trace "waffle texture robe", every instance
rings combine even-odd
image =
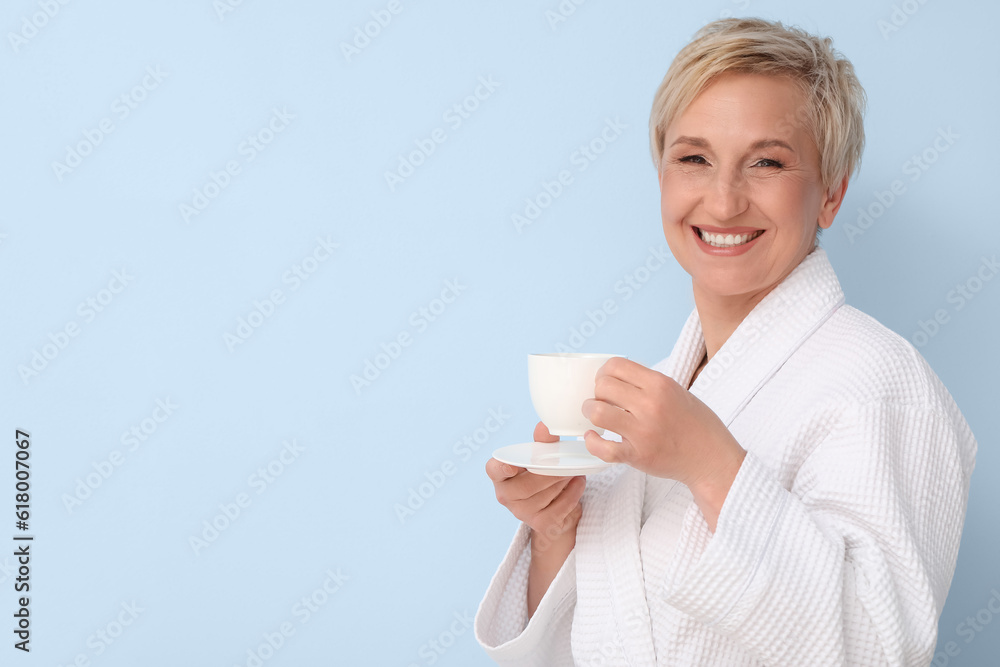
[[[929,665],[935,647],[937,624],[954,572],[976,451],[975,439],[949,393],[912,345],[865,314],[845,304],[842,289],[823,249],[816,250],[754,308],[694,382],[691,392],[713,409],[748,453],[726,498],[713,535],[684,484],[648,476],[621,463],[588,478],[575,546],[529,621],[526,606],[530,530],[522,524],[492,581],[475,617],[475,637],[498,664],[513,667],[689,665],[724,666]],[[706,350],[697,310],[689,318],[669,358],[653,367],[686,387]]]

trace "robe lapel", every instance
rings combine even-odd
[[[779,285],[756,306],[708,363],[691,388],[691,392],[710,407],[728,427],[756,394],[790,357],[844,302],[843,292],[824,250],[816,249]]]
[[[645,490],[645,474],[626,466],[618,480],[617,489],[608,498],[602,538],[603,552],[611,598],[611,609],[618,635],[622,640],[621,651],[627,665],[656,665],[653,641],[650,631],[651,621],[646,595],[639,540],[641,513]]]
[[[694,310],[687,320],[669,357],[652,368],[672,378],[684,387],[688,386],[690,380],[705,354],[706,348],[699,316],[697,310]]]
[[[607,579],[598,584],[592,579],[578,578],[578,615],[582,609],[604,608],[600,621],[589,619],[592,625],[601,625],[605,630],[600,639],[591,638],[591,646],[581,648],[585,651],[602,650],[613,646],[615,658],[609,658],[607,665],[652,665],[656,662],[640,547],[641,516],[647,475],[627,466],[616,466],[617,476],[606,485],[594,480],[595,494],[578,530],[578,570],[601,572]],[[688,319],[670,356],[653,368],[686,385],[703,357],[705,349],[700,322],[695,311]]]
[[[585,553],[600,554],[597,565],[607,578],[603,594],[604,606],[609,596],[611,604],[605,616],[606,628],[613,629],[620,662],[607,662],[616,665],[656,665],[655,648],[650,630],[651,621],[640,549],[641,518],[646,486],[646,475],[633,468],[622,465],[616,478],[603,492],[596,495],[590,507],[595,511],[589,518],[586,512],[580,526],[590,522],[597,530],[578,530],[578,546],[583,535],[599,535],[597,550],[581,549],[578,558]],[[669,357],[652,368],[687,386],[706,350],[699,318],[695,310],[687,321]],[[597,597],[597,592],[578,580],[578,594],[583,598]],[[586,602],[578,599],[578,609],[585,608]],[[601,644],[595,643],[590,649],[596,649]],[[606,645],[609,640],[606,636],[603,641]]]

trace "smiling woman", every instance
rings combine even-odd
[[[597,374],[594,396],[580,406],[584,417],[607,432],[586,431],[588,452],[614,465],[589,477],[544,477],[493,459],[486,465],[499,501],[523,522],[478,611],[475,634],[490,656],[503,665],[928,665],[934,652],[937,624],[954,572],[977,442],[950,394],[910,343],[845,303],[839,282],[815,235],[833,224],[863,148],[864,93],[850,65],[826,40],[761,19],[728,19],[709,24],[677,55],[657,93],[650,121],[651,151],[659,173],[663,232],[675,259],[691,276],[695,307],[669,357],[650,369],[623,358],[609,359]],[[541,422],[534,431],[535,441],[556,441]]]

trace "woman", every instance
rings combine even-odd
[[[598,373],[595,396],[581,407],[592,423],[612,433],[585,435],[590,452],[615,466],[588,478],[545,478],[491,459],[487,466],[498,500],[523,522],[477,613],[476,636],[492,658],[502,665],[928,665],[934,652],[937,623],[954,571],[977,444],[946,389],[909,343],[844,302],[843,293],[824,251],[815,247],[817,231],[831,226],[862,153],[864,93],[850,65],[825,40],[763,20],[728,19],[709,24],[678,54],[656,95],[650,122],[652,154],[659,174],[663,230],[674,257],[691,276],[696,307],[668,358],[651,369],[624,359],[612,359]],[[539,423],[534,440],[556,440]]]

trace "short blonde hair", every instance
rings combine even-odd
[[[698,31],[693,40],[676,55],[655,95],[649,123],[651,148],[654,164],[659,171],[667,127],[715,78],[727,73],[745,73],[787,76],[803,88],[807,101],[805,108],[789,111],[788,124],[809,123],[821,160],[821,174],[825,187],[832,188],[845,176],[851,176],[860,164],[865,142],[863,120],[866,103],[866,94],[855,74],[853,65],[832,47],[832,40],[811,35],[799,29],[757,18],[729,18],[711,22]]]

